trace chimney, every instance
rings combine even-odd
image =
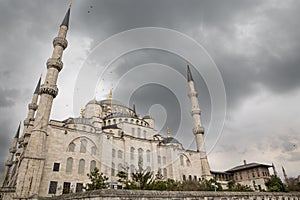
[[[243,160],[245,166],[247,164],[246,161],[247,160]]]

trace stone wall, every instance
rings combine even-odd
[[[130,190],[106,190],[99,190],[79,193],[73,194],[69,194],[53,197],[45,198],[41,198],[41,200],[88,200],[126,200],[130,200],[134,199],[145,200],[151,199],[152,200],[166,199],[179,200],[183,199],[186,200],[197,200],[195,199],[204,200],[232,200],[230,199],[239,200],[237,199],[246,200],[300,200],[300,193],[280,193],[258,192],[230,192],[196,191],[164,191]]]

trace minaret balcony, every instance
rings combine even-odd
[[[58,89],[56,85],[44,84],[42,84],[40,90],[41,94],[46,94],[50,95],[54,98],[56,97],[58,93]]]
[[[194,115],[196,114],[199,115],[201,114],[201,112],[199,108],[194,108],[193,110],[192,108],[191,114]]]
[[[66,39],[62,37],[55,37],[53,41],[53,45],[54,47],[58,45],[61,46],[64,50],[68,45],[68,43]]]
[[[204,127],[198,126],[194,128],[193,127],[193,132],[195,135],[198,134],[204,134]]]
[[[21,153],[20,150],[18,150],[15,155],[18,156],[20,156]]]
[[[30,119],[26,118],[24,121],[24,125],[25,127],[29,125],[30,123]]]
[[[9,149],[9,150],[10,153],[14,153],[18,150],[14,147],[13,147]]]
[[[61,71],[63,67],[63,62],[58,58],[49,58],[47,61],[46,66],[47,64],[47,69],[52,68],[54,68],[58,70],[59,71]]]
[[[29,104],[28,105],[28,109],[36,111],[38,107],[39,106],[35,103],[31,103]]]
[[[20,143],[24,142],[24,137],[22,137],[18,139],[19,144]]]
[[[198,97],[198,93],[195,91],[191,92],[189,92],[188,95],[188,97],[191,97],[189,98],[194,97]]]
[[[13,165],[13,162],[11,161],[6,161],[5,165],[10,167],[11,166]]]

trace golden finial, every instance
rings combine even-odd
[[[80,118],[83,118],[83,109],[81,107],[80,112]]]
[[[170,130],[167,126],[167,138],[170,138],[171,137]]]
[[[42,75],[44,74],[40,73],[40,78],[42,78]]]
[[[69,5],[69,8],[73,7],[72,6],[72,0]]]
[[[189,65],[190,65],[189,61],[187,60],[186,59],[186,64]]]
[[[112,100],[113,96],[112,89],[110,90],[109,99]]]

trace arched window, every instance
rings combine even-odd
[[[84,174],[85,168],[85,160],[84,159],[80,159],[79,163],[78,172],[80,174]]]
[[[96,155],[97,153],[97,149],[94,145],[91,149],[91,153],[92,155]]]
[[[138,160],[139,166],[143,166],[143,149],[139,148],[138,151]]]
[[[122,159],[123,155],[123,151],[119,150],[118,151],[118,158]]]
[[[112,161],[111,172],[111,176],[115,176],[115,165]]]
[[[131,174],[135,172],[135,167],[136,166],[132,165],[130,167],[130,172]]]
[[[73,142],[69,144],[68,149],[69,152],[74,152],[75,150],[75,144]]]
[[[86,153],[87,140],[86,139],[82,139],[84,140],[81,140],[80,151],[80,153]]]
[[[141,128],[138,128],[137,132],[138,130],[138,138],[141,138]]]
[[[134,160],[134,154],[135,148],[133,147],[131,147],[130,152],[130,156],[131,160]]]
[[[164,166],[166,163],[166,157],[164,155],[162,159]]]
[[[90,172],[93,172],[96,167],[96,161],[94,160],[93,159],[90,163]]]
[[[147,162],[150,162],[150,150],[147,150],[146,152]]]
[[[181,166],[184,166],[184,159],[183,155],[180,155],[180,162]]]
[[[162,172],[161,168],[158,168],[158,169],[157,173],[160,174],[162,174]]]
[[[146,130],[143,131],[144,137],[146,140],[146,132],[147,134]]]
[[[165,167],[163,170],[163,174],[164,178],[167,178],[167,169]]]
[[[116,151],[114,150],[116,149],[112,149],[112,157],[115,158]]]
[[[135,136],[135,128],[132,128],[132,136]]]
[[[118,165],[118,172],[119,172],[123,171],[123,167],[121,163]]]
[[[73,163],[73,158],[69,157],[67,160],[66,169],[66,173],[72,173]]]
[[[161,156],[158,155],[157,160],[158,164],[161,164]]]

